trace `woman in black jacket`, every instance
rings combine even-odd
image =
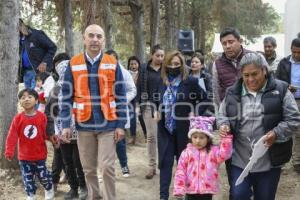
[[[160,175],[160,199],[167,200],[169,197],[169,188],[172,176],[172,171],[174,160],[175,155],[177,161],[181,153],[184,149],[188,142],[189,116],[196,115],[202,115],[208,106],[207,105],[200,104],[207,101],[207,96],[203,89],[198,84],[198,80],[190,76],[186,67],[183,55],[178,51],[174,51],[167,55],[164,61],[161,73],[163,83],[161,84],[159,89],[160,97],[160,101],[156,102],[160,112],[155,115],[158,120],[158,151]]]

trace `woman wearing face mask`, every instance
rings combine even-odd
[[[134,145],[136,141],[136,111],[135,113],[136,107],[136,98],[129,103],[131,104],[130,109],[130,133],[132,138],[131,139],[128,143]],[[137,81],[139,76],[140,68],[140,63],[139,59],[135,56],[132,56],[128,58],[128,69],[131,75],[132,76],[136,86],[137,88]],[[138,117],[143,133],[145,138],[145,142],[146,142],[147,136],[147,132],[145,123],[142,115],[140,114],[139,113]]]
[[[169,188],[171,181],[173,164],[175,155],[177,162],[181,153],[186,147],[188,143],[189,116],[198,115],[202,115],[208,106],[204,105],[201,105],[201,102],[206,102],[207,98],[206,94],[202,88],[198,84],[198,80],[190,76],[186,67],[183,55],[178,51],[174,51],[167,55],[164,61],[161,73],[163,83],[159,90],[161,98],[157,105],[160,108],[158,116],[158,152],[159,158],[160,180],[160,199],[165,200],[169,199]]]

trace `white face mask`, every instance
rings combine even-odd
[[[68,66],[69,62],[69,60],[66,60],[62,61],[58,64],[57,65],[55,68],[56,72],[58,73],[59,77],[63,77],[65,71],[67,66]]]
[[[138,73],[138,71],[134,71],[130,70],[128,71],[133,75],[137,75]]]

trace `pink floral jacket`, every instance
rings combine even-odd
[[[205,148],[200,150],[194,146],[190,143],[188,144],[186,149],[181,153],[175,175],[174,187],[173,196],[182,196],[186,194],[216,194],[219,190],[219,180],[218,169],[222,162],[230,158],[232,153],[232,135],[228,135],[222,138],[219,146],[213,145],[208,153]]]

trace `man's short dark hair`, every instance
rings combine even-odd
[[[117,61],[118,59],[118,54],[116,53],[117,52],[112,49],[111,49],[109,50],[108,50],[105,52],[106,54],[114,56],[116,59]]]
[[[275,38],[271,36],[267,36],[269,37],[265,37],[263,41],[264,44],[268,43],[272,43],[270,44],[274,47],[277,47],[277,43]]]
[[[53,59],[53,64],[58,63],[64,60],[70,60],[70,56],[65,52],[64,53],[60,53],[56,55]]]
[[[231,34],[232,35],[237,39],[239,40],[240,38],[240,34],[238,30],[234,28],[230,27],[226,27],[220,34],[220,42],[222,38],[226,36]]]
[[[300,38],[297,38],[293,39],[293,40],[291,44],[291,48],[294,47],[300,48]]]
[[[163,50],[163,48],[159,45],[161,44],[157,44],[153,46],[151,50],[151,55],[155,54],[157,50]]]
[[[18,93],[18,99],[20,100],[24,94],[25,93],[27,92],[28,94],[33,96],[37,101],[38,97],[38,94],[34,89],[28,88],[26,88],[22,90]]]
[[[297,35],[297,38],[300,38],[300,31]]]

